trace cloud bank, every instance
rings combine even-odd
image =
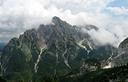
[[[127,25],[128,17],[128,8],[122,5],[121,7],[114,5],[115,6],[108,5],[115,2],[116,0],[70,0],[24,0],[0,0],[0,42],[8,42],[12,37],[16,37],[20,35],[19,34],[23,32],[27,29],[33,28],[37,28],[40,24],[47,24],[51,23],[51,19],[53,16],[57,16],[64,20],[73,25],[81,25],[92,24],[100,28],[101,29],[97,32],[92,30],[88,33],[92,36],[92,38],[98,41],[103,44],[109,43],[115,46],[119,46],[118,45],[124,38],[128,37],[128,23]]]

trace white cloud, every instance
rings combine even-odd
[[[128,15],[128,8],[122,7],[108,7],[107,9],[114,13],[114,14],[119,15]]]
[[[97,41],[97,45],[101,44],[102,45],[109,44],[113,45],[113,41],[114,41],[116,37],[111,33],[108,31],[104,29],[99,29],[98,31],[92,30],[88,32],[91,36],[93,40]]]

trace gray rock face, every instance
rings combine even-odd
[[[128,62],[128,38],[126,39],[120,43],[118,50],[118,55],[114,57],[112,63],[113,61],[114,66],[119,66],[126,65]]]
[[[97,31],[98,30],[100,29],[93,25],[87,25],[84,27],[88,30],[92,30],[93,29]]]
[[[104,60],[106,60],[110,57],[112,52],[111,47],[113,46],[108,46],[108,45],[100,47],[96,47],[94,43],[90,38],[90,37],[87,33],[83,33],[82,34],[81,29],[77,29],[80,27],[74,26],[73,26],[64,21],[63,21],[57,17],[53,17],[52,21],[53,23],[54,24],[44,25],[40,25],[38,29],[36,31],[35,29],[27,30],[22,36],[21,34],[19,38],[15,38],[11,39],[9,43],[5,47],[1,56],[1,64],[2,72],[3,76],[10,80],[17,79],[21,79],[21,78],[26,80],[31,81],[33,77],[38,76],[49,75],[62,76],[69,73],[70,72],[76,70],[81,71],[81,67],[83,67],[85,63],[91,67],[95,66],[95,68],[99,68],[100,67],[100,63]],[[97,30],[99,29],[94,26],[93,27],[89,24],[88,29],[89,29],[93,28]],[[94,63],[90,63],[94,59],[95,61],[95,65]]]

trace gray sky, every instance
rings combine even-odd
[[[53,16],[57,16],[64,20],[73,25],[81,25],[92,24],[100,28],[101,29],[97,32],[94,30],[89,31],[89,33],[95,41],[96,40],[100,42],[98,43],[104,44],[108,43],[114,45],[114,46],[118,46],[119,43],[128,36],[128,22],[127,24],[128,18],[128,0],[0,0],[0,42],[7,42],[13,37],[17,37],[27,29],[33,28],[37,28],[40,24],[47,24],[51,23],[51,19]]]

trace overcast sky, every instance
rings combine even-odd
[[[128,0],[0,0],[0,42],[7,42],[13,37],[17,37],[27,29],[33,28],[37,28],[39,25],[40,24],[47,24],[51,23],[51,19],[53,16],[57,16],[64,20],[73,25],[79,25],[92,24],[100,28],[101,29],[97,32],[93,30],[92,29],[89,33],[92,37],[93,38],[97,40],[103,44],[109,43],[115,45],[113,46],[118,46],[119,43],[128,36]]]

